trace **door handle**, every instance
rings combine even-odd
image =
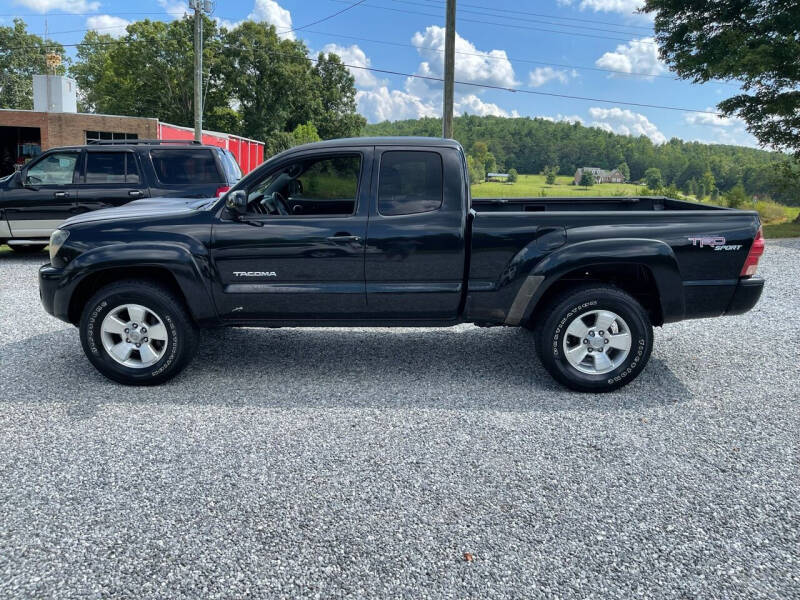
[[[340,242],[357,242],[361,240],[360,236],[352,235],[335,235],[325,238],[329,241]]]
[[[139,190],[132,190],[128,192],[128,195],[131,197],[140,197],[142,196],[142,192]]]
[[[67,198],[69,194],[67,193],[69,192],[61,191],[57,191],[59,192],[54,192],[53,197],[58,199],[63,198]]]

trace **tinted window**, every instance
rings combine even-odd
[[[242,176],[241,170],[233,154],[229,151],[224,149],[219,152],[219,156],[223,165],[229,183],[237,182]]]
[[[139,183],[139,176],[135,159],[132,154],[125,152],[111,152],[105,153],[87,152],[86,184]]]
[[[333,157],[310,158],[292,163],[271,174],[264,180],[251,189],[249,194],[250,210],[264,214],[283,214],[306,215],[348,215],[354,213],[361,166],[361,155],[340,155]]]
[[[219,172],[211,150],[207,149],[153,149],[150,153],[155,171],[160,182],[167,184],[187,184],[226,183]]]
[[[50,184],[61,185],[73,183],[73,176],[78,156],[78,153],[53,153],[45,157],[29,168],[27,175],[29,182],[36,184]]]
[[[421,213],[435,210],[441,207],[443,196],[443,170],[441,157],[438,153],[414,151],[390,151],[383,153],[380,167],[378,201],[379,213],[388,216]]]

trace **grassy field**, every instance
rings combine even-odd
[[[492,182],[471,185],[472,197],[478,198],[558,197],[617,196],[656,195],[652,192],[636,184],[597,184],[590,187],[572,186],[572,178],[568,176],[558,176],[554,185],[547,185],[544,175],[521,175],[515,184]],[[765,238],[800,237],[800,224],[792,223],[800,211],[800,207],[777,207],[784,210],[785,218],[771,214],[769,219],[766,212],[762,214]],[[699,201],[694,197],[682,197],[681,199]],[[703,202],[710,203],[707,198]]]
[[[476,198],[483,198],[504,197],[508,198],[523,197],[566,196],[572,197],[583,196],[620,196],[641,195],[648,192],[639,186],[632,184],[599,184],[589,187],[571,185],[573,178],[568,176],[560,176],[556,178],[556,183],[552,185],[547,184],[544,175],[520,175],[518,181],[513,184],[494,182],[480,183],[471,186],[472,196]]]

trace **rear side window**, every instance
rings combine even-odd
[[[389,151],[382,154],[379,177],[378,204],[379,213],[386,216],[404,215],[427,212],[440,209],[443,199],[443,169],[441,157],[438,153],[419,151]]]
[[[134,156],[127,152],[87,152],[86,184],[121,184],[125,183],[134,184],[139,184],[139,174]]]
[[[229,183],[236,183],[242,176],[242,172],[233,154],[229,151],[223,149],[219,153],[219,157],[222,163]]]
[[[160,182],[166,184],[188,184],[227,183],[219,172],[211,149],[154,149],[150,151],[152,162],[157,176]]]

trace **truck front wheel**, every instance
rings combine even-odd
[[[197,330],[180,299],[167,288],[147,280],[126,280],[112,283],[100,289],[89,301],[84,308],[79,326],[83,349],[92,364],[109,379],[128,385],[155,385],[167,381],[179,373],[193,359],[197,346]]]
[[[653,332],[647,313],[632,296],[612,286],[585,286],[565,292],[555,299],[543,316],[538,328],[537,347],[543,365],[554,378],[569,388],[585,392],[607,392],[620,388],[636,378],[648,362],[652,350]]]

